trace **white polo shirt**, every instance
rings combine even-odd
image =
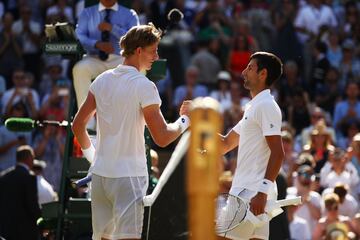
[[[257,192],[262,179],[264,178],[270,155],[270,150],[264,136],[281,135],[281,122],[282,120],[281,111],[270,92],[268,88],[258,94],[249,102],[245,106],[245,111],[242,120],[232,129],[239,134],[239,142],[237,164],[235,174],[230,192],[236,193],[245,188]]]
[[[90,87],[90,91],[95,97],[96,102],[97,128],[95,163],[93,169],[94,174],[101,176],[113,178],[135,176],[148,176],[147,170],[144,135],[145,123],[142,108],[155,104],[161,105],[161,100],[155,84],[148,79],[134,67],[123,65],[119,65],[117,68],[108,70],[97,77]]]
[[[322,25],[326,25],[332,28],[338,27],[337,21],[335,15],[330,7],[324,4],[322,4],[319,8],[315,8],[312,4],[308,4],[303,7],[301,7],[294,21],[294,27],[304,28],[316,35],[319,33],[319,30]],[[307,41],[309,37],[308,35],[298,32],[298,36],[299,40],[303,43]]]

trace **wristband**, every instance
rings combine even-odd
[[[273,182],[267,179],[265,179],[261,180],[261,183],[260,183],[258,192],[262,192],[263,193],[268,194],[272,188],[273,188],[274,184]]]
[[[83,154],[87,160],[91,163],[93,162],[95,155],[95,149],[93,145],[91,144],[89,148],[85,149],[81,149],[83,153]]]
[[[190,121],[189,117],[185,115],[182,115],[174,122],[179,125],[181,132],[182,133],[186,131],[186,130],[190,125]]]

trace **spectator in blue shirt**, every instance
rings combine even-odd
[[[189,100],[194,99],[197,97],[201,97],[208,96],[208,90],[206,86],[197,83],[199,75],[199,71],[197,67],[193,66],[189,66],[186,70],[185,75],[185,84],[183,85],[178,86],[175,90],[174,98],[173,102],[173,106],[179,109],[181,105],[184,100]]]
[[[116,0],[100,0],[99,4],[86,8],[81,12],[76,29],[76,33],[79,40],[88,53],[81,61],[77,62],[73,69],[74,86],[76,94],[77,102],[79,107],[85,99],[87,95],[91,81],[101,73],[108,69],[114,68],[123,62],[123,59],[120,54],[119,40],[130,28],[139,24],[139,20],[135,11],[127,8],[118,4]]]
[[[352,81],[347,84],[345,92],[346,92],[347,97],[348,98],[344,100],[337,103],[335,107],[334,115],[333,120],[334,127],[338,136],[342,136],[341,133],[341,127],[345,124],[350,120],[359,120],[360,118],[360,101],[358,100],[359,94],[359,86],[357,82],[353,81]]]

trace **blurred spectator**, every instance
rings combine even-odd
[[[292,0],[279,0],[279,6],[273,10],[272,16],[275,29],[274,34],[275,34],[274,49],[274,53],[281,58],[283,62],[291,61],[301,62],[302,48],[296,34],[294,25],[293,23],[296,16],[297,6],[296,1]]]
[[[353,119],[348,121],[342,126],[342,136],[340,136],[337,140],[337,145],[338,147],[344,149],[342,150],[347,150],[350,146],[353,138],[359,131],[360,133],[360,120],[357,120]]]
[[[330,193],[335,193],[339,198],[339,214],[353,218],[358,211],[359,209],[358,203],[354,197],[350,194],[348,192],[348,186],[344,184],[340,183],[339,183],[333,188],[328,188],[323,191],[322,196],[325,196]],[[323,209],[324,211],[325,213],[325,209]],[[324,212],[323,215],[324,217]]]
[[[37,226],[37,220],[41,217],[41,213],[38,202],[36,178],[30,171],[33,165],[34,153],[33,149],[27,145],[22,145],[16,149],[16,158],[17,164],[15,168],[4,175],[0,177],[0,211],[2,216],[0,219],[0,235],[7,239],[21,239],[38,240],[40,236],[38,227]]]
[[[329,61],[331,66],[337,68],[340,66],[340,62],[342,58],[342,51],[340,43],[340,37],[338,31],[334,30],[336,29],[332,29],[329,31],[329,35],[327,44],[328,48],[326,54],[326,56]]]
[[[120,51],[119,40],[132,26],[139,25],[139,20],[136,12],[118,4],[116,0],[100,0],[99,4],[85,8],[82,12],[78,20],[76,31],[77,37],[87,52],[87,55],[81,60],[74,65],[73,72],[74,85],[77,101],[77,105],[80,106],[87,96],[91,81],[104,71],[108,69],[113,68],[122,63],[123,59],[120,55]]]
[[[338,223],[343,223],[347,229],[346,233],[343,235],[347,237],[347,232],[352,229],[350,219],[348,216],[343,216],[339,214],[339,198],[336,194],[332,193],[333,194],[329,194],[324,197],[324,202],[326,213],[326,215],[320,219],[319,220],[315,227],[312,237],[313,240],[319,240],[324,239],[328,234],[329,236],[329,228],[331,224]]]
[[[340,90],[343,90],[345,85],[350,81],[355,80],[359,77],[360,73],[360,62],[356,57],[355,53],[356,47],[352,39],[347,39],[343,42],[342,47],[342,53],[343,57],[342,58],[339,66],[340,78],[339,84],[340,88]]]
[[[47,125],[41,129],[41,132],[36,135],[34,141],[34,147],[36,159],[37,158],[43,159],[46,162],[47,166],[43,173],[44,177],[53,187],[56,192],[58,192],[60,188],[60,184],[62,172],[62,168],[66,135],[66,132],[60,127],[52,125]],[[47,116],[47,120],[55,120],[52,116]]]
[[[0,172],[15,166],[16,162],[16,150],[19,146],[27,144],[32,145],[32,139],[31,132],[16,132],[10,131],[4,126],[6,125],[1,125],[0,128]],[[25,104],[20,101],[10,106],[9,113],[8,117],[28,117],[28,116]]]
[[[288,114],[289,106],[292,105],[294,101],[294,97],[297,93],[298,92],[302,91],[303,80],[300,75],[299,73],[299,69],[298,65],[295,61],[291,61],[291,60],[284,63],[283,70],[284,71],[278,86],[279,92],[279,98],[278,100],[281,108],[284,113],[284,119],[288,119]]]
[[[360,133],[357,133],[353,138],[350,146],[348,150],[350,160],[356,169],[359,177],[360,177]]]
[[[227,68],[228,70],[232,75],[235,81],[239,81],[242,75],[242,71],[247,67],[250,57],[251,53],[248,38],[244,35],[239,34],[232,39],[232,46],[229,51],[229,58],[227,62]]]
[[[291,240],[311,240],[311,234],[309,224],[306,220],[296,215],[296,211],[298,210],[299,206],[297,205],[290,205],[286,207],[287,213],[287,217],[288,217]],[[295,195],[287,194],[286,198],[293,198],[297,196]]]
[[[292,135],[289,131],[283,130],[281,133],[283,145],[284,152],[285,154],[284,159],[282,164],[282,168],[285,174],[286,174],[286,178],[288,185],[292,186],[292,182],[291,180],[293,171],[295,170],[295,164],[297,157],[298,159],[298,155],[294,150],[294,140]]]
[[[314,169],[315,173],[320,173],[321,168],[323,167],[328,160],[330,152],[334,150],[334,146],[332,143],[331,137],[328,131],[324,122],[325,121],[319,121],[315,126],[311,133],[310,141],[308,144],[304,145],[304,151],[306,151],[313,155],[315,161],[315,165]]]
[[[42,66],[41,61],[41,37],[42,27],[40,23],[33,20],[31,18],[32,11],[28,5],[24,4],[25,5],[21,5],[20,12],[20,19],[15,22],[12,27],[13,33],[21,38],[23,43],[23,53],[24,67],[26,71],[31,71],[34,75],[36,80],[38,81],[41,75],[40,71],[42,70],[41,67]],[[35,82],[36,87],[39,82]]]
[[[356,213],[355,217],[352,219],[352,223],[354,234],[355,232],[356,238],[354,239],[359,239],[360,237],[360,213]]]
[[[153,181],[155,181],[157,184],[157,181],[160,177],[161,173],[159,167],[159,156],[157,152],[155,150],[151,149],[150,148],[151,165],[151,174],[150,178],[153,178],[152,182]]]
[[[194,99],[197,97],[203,97],[208,96],[208,90],[206,86],[197,83],[199,78],[199,71],[197,67],[195,66],[190,66],[186,69],[185,78],[185,84],[177,87],[175,90],[174,94],[173,105],[176,109],[179,109],[181,105],[184,100],[189,100]]]
[[[50,117],[54,119],[52,120],[62,121],[67,118],[70,99],[70,86],[64,81],[60,80],[59,79],[51,89],[51,93],[46,94],[43,99],[39,113],[39,117],[42,119],[46,119],[46,116],[52,116]]]
[[[313,107],[311,111],[311,124],[305,128],[301,131],[301,138],[302,146],[304,146],[310,142],[311,138],[312,131],[314,130],[316,126],[320,124],[320,125],[324,124],[326,128],[326,132],[330,135],[331,139],[330,139],[332,144],[336,143],[336,136],[335,131],[331,126],[327,126],[325,112],[319,107]]]
[[[12,73],[16,68],[23,67],[22,51],[23,47],[23,42],[20,36],[15,35],[12,29],[12,27],[14,20],[13,16],[10,12],[6,12],[2,18],[3,28],[0,33],[0,74],[5,77],[8,88],[12,86],[12,82],[10,81]]]
[[[304,89],[299,88],[294,91],[292,99],[292,103],[287,105],[288,119],[289,123],[293,126],[296,132],[296,135],[300,134],[303,128],[309,126],[310,122],[310,103],[309,99],[308,94]]]
[[[39,92],[42,99],[46,94],[50,94],[52,90],[55,85],[60,82],[70,88],[71,86],[71,82],[67,77],[63,75],[63,68],[61,64],[61,58],[53,57],[47,59],[46,66],[45,70],[40,83],[39,86]]]
[[[299,9],[296,17],[294,21],[294,25],[297,31],[299,39],[303,46],[304,66],[304,71],[305,79],[309,81],[311,70],[312,63],[311,56],[312,46],[316,38],[319,33],[321,27],[325,25],[330,28],[336,28],[338,24],[335,15],[330,7],[322,3],[322,0],[307,0],[307,4],[301,5]]]
[[[0,18],[1,20],[3,16],[5,11],[4,4],[3,2],[0,2]]]
[[[349,186],[349,193],[355,196],[357,195],[358,187],[359,177],[357,173],[349,160],[348,154],[344,151],[338,148],[337,148],[332,152],[330,154],[329,161],[331,165],[329,172],[328,167],[324,167],[321,171],[321,185],[325,188],[333,188],[339,183],[345,184],[345,185]]]
[[[343,38],[347,38],[352,36],[354,30],[358,24],[360,19],[358,18],[360,17],[358,7],[356,1],[350,0],[345,2],[345,19],[344,25],[340,28],[342,31],[342,36]]]
[[[197,41],[198,47],[198,48],[196,53],[191,57],[190,64],[197,67],[199,71],[199,76],[198,80],[199,84],[203,84],[207,86],[208,88],[213,89],[216,85],[218,72],[221,70],[221,65],[219,61],[209,50],[209,40],[205,40],[201,39]]]
[[[4,77],[0,75],[0,100],[2,96],[6,90],[6,81]]]
[[[10,110],[13,105],[18,102],[21,101],[25,104],[28,115],[28,117],[36,119],[38,115],[39,105],[39,96],[36,90],[31,87],[31,76],[26,74],[22,69],[15,69],[12,76],[12,79],[14,87],[7,90],[3,95],[1,99],[2,112],[5,118],[7,118]]]
[[[352,81],[347,84],[346,90],[346,94],[347,98],[339,102],[335,105],[335,109],[333,119],[333,124],[336,131],[337,136],[341,136],[341,129],[343,125],[343,124],[352,119],[356,120],[360,119],[360,101],[358,100],[359,94],[359,84],[356,82]]]
[[[48,8],[47,9],[46,11],[47,23],[52,23],[54,24],[58,22],[67,22],[74,23],[74,19],[73,10],[67,3],[67,0],[55,0],[55,4]]]
[[[42,205],[42,204],[50,202],[57,201],[58,199],[57,193],[53,190],[53,188],[43,176],[43,171],[46,167],[46,162],[41,160],[34,159],[32,169],[37,179],[38,199],[39,205],[41,209]]]
[[[314,102],[315,101],[316,105],[320,107],[331,114],[332,117],[334,115],[334,111],[335,105],[340,99],[341,93],[339,90],[339,81],[340,75],[339,71],[335,68],[334,67],[330,67],[327,71],[325,75],[324,84],[322,87],[316,89]]]
[[[321,198],[320,194],[316,192],[311,190],[311,185],[314,173],[313,169],[307,165],[300,166],[297,171],[297,175],[294,187],[289,187],[287,190],[287,194],[290,195],[301,196],[303,202],[299,206],[294,215],[305,219],[308,223],[310,228],[310,232],[312,232],[315,225],[318,220],[321,216]]]
[[[221,111],[223,112],[231,108],[231,96],[230,89],[231,79],[231,75],[226,71],[220,71],[217,76],[218,81],[217,85],[217,89],[212,91],[209,96],[215,99],[220,103]]]
[[[314,47],[313,52],[314,60],[312,65],[312,69],[310,83],[310,92],[312,97],[314,97],[314,95],[317,89],[325,87],[324,86],[324,80],[327,72],[330,66],[329,60],[328,60],[326,55],[327,53],[327,46],[324,42],[320,41],[316,41]]]

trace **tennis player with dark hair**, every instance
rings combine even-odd
[[[250,61],[246,69],[242,72],[244,79],[244,87],[249,90],[252,97],[251,101],[245,105],[245,111],[242,119],[226,136],[222,136],[223,146],[222,151],[224,154],[238,146],[238,153],[237,164],[230,192],[230,194],[240,197],[250,202],[250,209],[254,215],[259,215],[263,213],[267,200],[270,199],[276,200],[277,192],[275,180],[279,172],[283,160],[284,154],[281,137],[281,126],[282,120],[281,111],[270,92],[270,87],[275,81],[279,79],[282,73],[282,63],[280,59],[273,54],[265,52],[256,52],[250,57]],[[250,239],[268,239],[269,233],[269,225],[267,224],[255,229]],[[225,238],[234,239],[245,239],[241,232],[241,225],[227,233]]]
[[[161,100],[155,84],[148,79],[141,73],[151,68],[153,62],[158,59],[158,46],[162,33],[151,24],[133,27],[121,38],[120,43],[122,50],[121,54],[125,58],[124,63],[99,75],[91,85],[87,98],[80,108],[74,119],[72,129],[80,144],[84,154],[90,162],[94,160],[92,167],[92,187],[91,191],[92,203],[92,215],[93,239],[140,239],[143,221],[143,204],[142,200],[148,187],[148,174],[146,162],[144,133],[145,123],[149,129],[155,143],[161,146],[165,146],[172,142],[184,132],[189,125],[188,117],[190,102],[184,102],[180,109],[180,118],[175,122],[170,124],[166,123],[160,109]],[[90,140],[86,130],[86,124],[96,111],[97,117],[97,139],[96,151]]]

